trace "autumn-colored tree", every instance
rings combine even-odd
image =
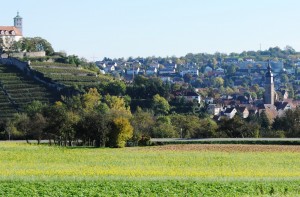
[[[90,88],[87,94],[86,92],[82,97],[83,108],[86,113],[87,111],[87,113],[94,110],[99,106],[100,102],[101,96],[98,92],[96,88]]]
[[[155,114],[158,115],[165,115],[169,113],[170,107],[169,103],[168,102],[165,98],[160,96],[160,95],[157,94],[153,96],[152,104],[152,108]]]
[[[107,105],[110,110],[110,112],[109,114],[111,117],[113,119],[117,117],[131,118],[131,112],[129,106],[126,106],[126,104],[124,98],[115,96],[107,95],[104,97],[104,101],[106,105]]]
[[[125,147],[127,141],[132,138],[133,134],[133,128],[130,123],[128,119],[120,117],[121,118],[116,118],[112,121],[111,128],[111,132],[109,136],[109,143],[110,147],[114,147],[119,148]]]

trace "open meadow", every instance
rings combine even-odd
[[[125,196],[250,196],[291,196],[300,195],[300,146],[258,145],[171,145],[148,147],[131,147],[120,149],[103,148],[63,147],[58,147],[43,145],[29,145],[24,143],[8,142],[0,142],[0,196]]]

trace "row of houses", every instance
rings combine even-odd
[[[160,75],[167,74],[174,74],[178,68],[177,64],[170,62],[163,65],[158,63],[156,60],[146,65],[138,61],[129,62],[125,61],[96,61],[96,65],[106,73],[110,73],[116,71],[123,72],[127,74],[145,74],[149,75],[160,74]],[[236,65],[238,69],[236,70],[241,73],[246,72],[250,72],[254,73],[263,71],[267,69],[268,61],[255,61],[251,59],[246,59],[243,61],[236,61],[236,59],[228,62],[232,65]],[[186,74],[195,75],[199,76],[199,66],[192,64],[188,63],[184,65],[180,65],[181,67],[179,75],[183,76]],[[274,73],[278,73],[284,71],[285,71],[284,65],[282,61],[271,61],[270,63]],[[219,65],[217,68],[213,69],[212,67],[208,66],[204,67],[203,73],[208,74],[206,73],[214,72],[214,74],[224,74],[226,70]]]
[[[283,116],[285,110],[291,109],[295,109],[298,104],[297,102],[290,99],[286,99],[282,101],[275,101],[274,105],[268,104],[264,104],[262,100],[253,100],[245,96],[240,96],[236,98],[229,96],[229,97],[221,99],[217,101],[213,101],[213,103],[208,103],[207,109],[207,113],[211,115],[217,121],[224,117],[231,119],[238,114],[243,118],[247,118],[251,115],[259,116],[264,110],[271,121],[278,116],[279,117]],[[204,102],[209,102],[206,98]]]
[[[158,76],[163,81],[167,81],[173,83],[184,84],[184,76],[188,74],[190,78],[189,82],[196,82],[197,79],[201,79],[201,87],[208,87],[212,85],[212,78],[217,77],[225,78],[226,73],[226,69],[219,67],[214,69],[209,66],[199,69],[196,65],[188,63],[185,65],[181,65],[179,66],[171,62],[167,63],[164,65],[157,63],[159,62],[154,61],[146,65],[142,62],[136,60],[134,61],[101,61],[95,62],[103,74],[109,73],[114,74],[118,74],[122,76],[128,83],[132,82],[133,78],[137,75],[154,76]],[[231,85],[235,87],[245,86],[243,85],[251,86],[257,83],[260,87],[264,87],[264,72],[267,67],[267,62],[257,62],[251,59],[245,59],[247,60],[237,62],[233,61],[231,62],[237,64],[235,76],[232,80]],[[284,71],[283,64],[281,61],[277,62],[271,61],[272,70],[274,69],[276,89],[280,88],[281,78],[279,77],[280,73],[277,73]],[[201,70],[203,74],[200,73],[200,69]],[[295,91],[297,95],[298,92]]]
[[[143,65],[142,63],[138,61],[130,62],[123,62],[103,61],[97,61],[96,64],[100,69],[103,73],[111,73],[116,72],[129,75],[135,75],[139,74],[150,75],[168,75],[181,74],[179,75],[183,76],[186,74],[194,75],[198,76],[199,74],[199,69],[197,68],[192,68],[188,65],[183,66],[183,70],[181,72],[177,73],[177,64],[171,63],[172,62],[162,65],[155,61],[147,65]]]

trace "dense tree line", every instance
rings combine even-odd
[[[90,89],[87,93],[69,98],[59,101],[52,105],[48,106],[36,101],[35,101],[28,105],[24,113],[20,113],[10,120],[2,122],[3,132],[11,137],[17,137],[22,138],[27,140],[31,139],[35,139],[39,142],[43,139],[48,139],[50,144],[54,143],[61,145],[70,146],[76,144],[99,146],[122,147],[124,146],[126,141],[132,137],[133,129],[130,123],[131,113],[129,109],[125,105],[124,99],[119,97],[107,95],[103,97],[100,95],[96,89]]]
[[[238,115],[231,119],[224,118],[217,122],[207,117],[200,116],[200,113],[190,114],[185,114],[169,113],[168,110],[167,100],[157,94],[153,96],[151,102],[153,107],[148,109],[137,108],[133,114],[127,106],[123,97],[107,95],[103,96],[98,93],[97,89],[93,88],[83,95],[79,95],[64,99],[52,105],[46,105],[39,102],[35,101],[28,105],[23,113],[16,114],[14,118],[1,122],[0,126],[2,139],[16,139],[37,140],[39,144],[41,140],[45,139],[49,140],[49,144],[57,144],[63,146],[75,146],[80,145],[100,147],[123,147],[128,143],[132,145],[146,145],[150,138],[195,138],[228,137],[232,138],[257,137],[299,137],[300,133],[299,129],[300,109],[292,110],[287,110],[283,116],[277,118],[271,123],[266,113],[262,112],[260,116],[251,116],[246,119],[242,118]]]

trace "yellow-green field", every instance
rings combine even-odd
[[[267,146],[235,145],[172,145],[161,147],[147,147],[116,149],[74,148],[62,148],[58,147],[42,146],[2,142],[0,145],[0,178],[21,178],[28,177],[36,179],[47,177],[54,178],[66,178],[70,177],[91,178],[105,178],[109,177],[124,178],[141,178],[145,179],[162,178],[197,178],[195,179],[204,178],[300,178],[300,148],[281,146]]]
[[[299,185],[300,171],[300,147],[296,146],[276,146],[242,145],[172,145],[157,147],[138,147],[118,149],[78,148],[66,148],[41,145],[29,145],[22,143],[0,142],[0,180],[2,181],[0,187],[6,184],[11,188],[10,181],[13,181],[12,185],[16,185],[16,183],[28,184],[32,187],[40,181],[48,181],[48,184],[54,184],[60,182],[64,184],[69,181],[76,185],[83,181],[84,183],[97,184],[104,181],[110,186],[118,183],[122,184],[129,183],[137,186],[143,182],[140,188],[144,188],[143,184],[160,185],[163,187],[173,181],[183,184],[188,188],[190,184],[195,185],[205,182],[221,184],[225,185],[232,181],[237,186],[246,182],[258,181],[262,188],[269,184],[276,194],[276,188],[283,188],[279,194],[285,194],[284,192],[292,191],[293,196],[300,191],[299,187],[290,187],[293,185]],[[264,194],[264,189],[258,189],[261,187],[256,185],[254,191],[258,194]],[[0,194],[5,195],[10,193],[0,193]],[[247,191],[245,188],[240,191]],[[279,184],[275,188],[274,184]],[[181,187],[185,187],[181,185],[175,188]],[[285,185],[289,185],[286,190]],[[73,186],[76,188],[81,186]],[[196,194],[198,190],[192,194]]]

